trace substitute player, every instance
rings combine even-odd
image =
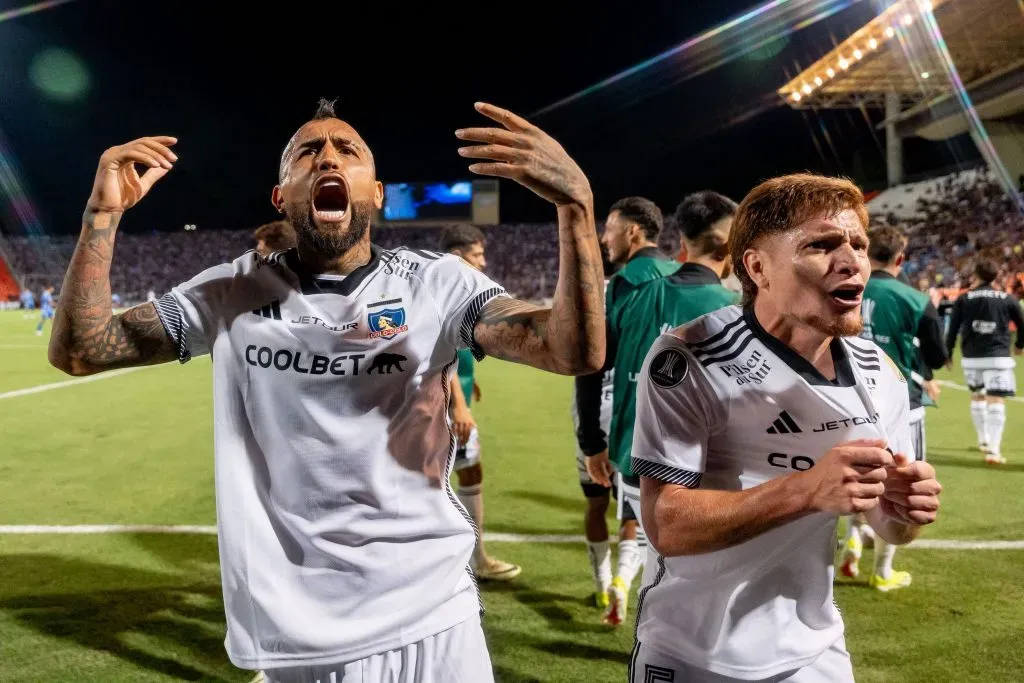
[[[451,380],[451,411],[452,422],[458,441],[454,464],[458,485],[457,496],[470,515],[479,532],[471,563],[476,577],[485,580],[508,581],[522,573],[520,566],[488,556],[484,550],[483,531],[484,506],[482,489],[483,475],[478,428],[471,412],[471,402],[481,400],[481,391],[474,377],[475,359],[471,350],[467,348],[458,352],[457,376]],[[486,267],[486,239],[482,231],[471,225],[450,225],[441,230],[441,252],[455,255],[482,273]]]
[[[55,313],[53,297],[54,287],[51,285],[46,285],[41,292],[40,301],[40,308],[41,316],[37,326],[36,333],[37,336],[42,336],[45,323],[48,320],[53,320]]]
[[[926,459],[925,421],[925,380],[916,370],[923,363],[930,370],[940,369],[947,360],[940,318],[927,294],[918,291],[901,279],[907,239],[900,229],[888,225],[870,230],[868,254],[872,273],[864,291],[861,311],[864,326],[861,336],[874,342],[894,361],[907,382],[909,393],[909,417],[914,453],[918,459]],[[875,568],[868,584],[883,592],[911,585],[912,578],[909,572],[893,570],[892,564],[896,546],[875,538]],[[859,575],[859,561],[863,546],[859,521],[851,518],[845,543],[841,572],[849,578]]]
[[[1006,419],[1005,398],[1015,395],[1015,362],[1011,355],[1011,322],[1016,326],[1017,332],[1013,355],[1020,355],[1024,346],[1024,316],[1016,299],[1012,295],[992,287],[999,270],[998,262],[982,257],[975,264],[972,289],[959,296],[952,308],[946,343],[948,355],[951,360],[958,336],[962,337],[961,347],[962,365],[966,383],[972,393],[971,412],[977,435],[979,449],[985,454],[985,462],[992,464],[1002,464],[1006,462],[1001,450],[1001,441]]]
[[[906,543],[936,517],[940,487],[929,464],[914,459],[907,390],[901,372],[873,342],[850,337],[861,331],[860,302],[869,272],[866,209],[860,192],[850,181],[797,174],[769,180],[752,190],[739,206],[730,241],[732,260],[743,287],[745,307],[728,306],[664,335],[652,346],[638,383],[632,468],[641,475],[642,517],[653,548],[644,577],[630,677],[633,683],[664,681],[782,680],[803,683],[853,682],[852,665],[844,644],[842,620],[832,598],[833,554],[838,516],[864,511],[879,536],[894,544]]]
[[[736,205],[726,197],[713,192],[699,192],[686,197],[677,208],[673,218],[687,254],[687,262],[681,266],[650,247],[631,252],[622,239],[630,231],[618,229],[630,220],[643,226],[644,216],[655,216],[660,230],[660,212],[652,202],[638,198],[622,200],[614,206],[602,239],[611,255],[628,258],[623,267],[611,280],[607,294],[609,351],[606,355],[606,366],[614,369],[613,414],[608,448],[588,457],[587,466],[592,478],[600,483],[609,471],[609,462],[614,463],[625,503],[620,508],[634,514],[639,513],[639,479],[632,471],[630,461],[635,413],[635,383],[648,349],[661,332],[736,301],[736,296],[721,285],[721,277],[728,273],[728,240]],[[633,543],[620,544],[620,570],[610,589],[610,603],[604,621],[617,625],[625,621],[630,583],[642,561],[623,566],[622,555],[634,550]],[[646,540],[643,532],[641,515],[636,533],[637,552],[646,553]],[[592,378],[577,379],[581,392],[592,391]],[[631,206],[647,209],[629,212]]]
[[[211,354],[214,377],[214,438],[219,542],[229,658],[239,667],[266,670],[268,681],[408,682],[493,681],[480,619],[479,597],[469,564],[477,535],[448,482],[456,444],[447,416],[451,379],[461,347],[562,374],[593,372],[603,366],[604,334],[601,263],[588,180],[556,141],[512,112],[479,102],[477,111],[501,125],[456,131],[457,138],[476,144],[459,149],[474,173],[514,179],[557,207],[561,277],[550,309],[514,300],[489,278],[452,256],[407,249],[384,251],[370,243],[369,222],[384,198],[371,151],[355,129],[335,116],[331,103],[323,102],[315,118],[298,129],[284,149],[272,203],[297,229],[297,249],[267,260],[254,251],[202,273],[157,300],[111,316],[109,272],[118,222],[176,162],[170,137],[144,138],[109,149],[102,155],[77,246],[69,267],[48,353],[54,366],[75,375]],[[140,178],[134,165],[150,166]]]

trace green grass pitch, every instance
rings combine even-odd
[[[0,525],[155,524],[214,524],[210,361],[200,358],[183,367],[168,365],[41,392],[13,395],[9,392],[69,380],[46,364],[44,341],[34,335],[36,319],[17,312],[0,312]],[[47,681],[247,681],[252,674],[232,668],[223,651],[224,628],[215,537],[205,535],[115,534],[100,535],[0,534],[0,681],[7,683]],[[863,582],[839,582],[837,593],[859,682],[1024,681],[1024,550],[932,550],[912,547],[897,554],[896,565],[914,572],[913,587],[885,595],[869,590]],[[499,682],[623,682],[632,639],[632,626],[612,630],[599,624],[600,614],[587,603],[592,586],[582,544],[491,543],[491,554],[523,564],[523,575],[511,585],[485,587],[486,629]],[[523,534],[581,534],[583,501],[576,480],[569,408],[571,381],[488,359],[478,369],[484,398],[475,410],[485,451],[487,531]],[[975,450],[966,393],[948,388],[928,415],[929,456],[945,486],[940,522],[922,535],[930,539],[1024,540],[1024,404],[1010,402],[1004,446],[1009,465],[987,468]],[[942,377],[962,383],[959,371]]]

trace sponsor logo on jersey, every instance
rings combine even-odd
[[[315,316],[301,316],[297,319],[289,321],[293,324],[308,325],[316,325],[332,331],[342,332],[358,328],[360,322],[354,321],[335,326],[320,318]]]
[[[401,307],[397,308],[385,308],[381,310],[368,313],[369,338],[376,338],[391,339],[401,333],[408,331],[405,309]]]
[[[750,384],[761,384],[770,372],[771,368],[760,351],[755,349],[745,360],[734,363],[724,363],[717,366],[728,378],[735,379],[737,385]]]
[[[766,432],[770,434],[797,434],[802,433],[802,430],[796,422],[785,409],[779,415],[767,429]]]
[[[251,312],[258,316],[269,319],[282,320],[282,318],[279,300],[275,300],[259,309],[255,309]]]
[[[667,349],[658,353],[652,361],[649,371],[652,383],[663,388],[670,388],[676,386],[686,377],[688,370],[688,363],[686,358],[680,351],[673,349]]]
[[[837,420],[820,423],[817,427],[811,430],[816,433],[838,430],[852,426],[858,426],[878,423],[880,415],[876,413],[870,417],[858,417],[844,418]]]
[[[313,353],[283,349],[274,349],[264,346],[248,345],[245,350],[245,360],[250,366],[276,370],[282,372],[291,371],[299,374],[344,376],[349,375],[356,376],[360,374],[361,361],[366,358],[366,354],[360,353],[327,356]],[[375,357],[371,367],[377,362]]]
[[[800,455],[791,455],[783,453],[770,453],[767,458],[769,465],[775,467],[792,469],[798,471],[805,471],[813,467],[815,463],[811,458]]]
[[[997,331],[997,323],[992,321],[976,320],[971,321],[971,328],[973,332],[984,335],[993,334]]]
[[[388,261],[385,265],[384,272],[387,275],[392,275],[407,280],[415,274],[416,274],[420,266],[420,262],[405,258],[400,258],[396,256]]]
[[[396,370],[399,372],[404,372],[404,368],[400,364],[408,360],[407,357],[399,354],[386,353],[382,353],[375,356],[371,364],[365,374],[371,374],[376,370],[378,374],[392,374],[392,370]]]

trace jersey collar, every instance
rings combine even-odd
[[[818,386],[855,387],[856,381],[844,343],[837,337],[833,338],[830,348],[836,373],[836,380],[830,380],[825,377],[809,362],[763,328],[757,319],[752,307],[745,307],[744,312],[744,319],[753,334],[791,369],[798,374],[809,384]]]
[[[669,279],[680,284],[691,285],[720,285],[722,280],[708,267],[697,263],[687,262],[682,264],[679,270],[669,276]]]
[[[286,264],[298,277],[302,294],[306,295],[315,294],[335,294],[345,296],[349,295],[378,267],[381,257],[381,249],[372,243],[370,247],[371,255],[369,261],[356,269],[341,280],[317,279],[315,275],[308,270],[298,257],[297,249],[291,249],[284,254]]]

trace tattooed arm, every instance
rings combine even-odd
[[[483,115],[501,124],[503,128],[471,128],[457,131],[458,138],[483,144],[459,149],[463,156],[490,160],[469,166],[471,172],[512,179],[556,205],[559,225],[559,273],[552,308],[544,308],[505,297],[494,298],[485,305],[474,327],[474,340],[488,355],[567,375],[585,374],[601,370],[605,356],[604,280],[602,263],[595,225],[592,194],[585,175],[559,144],[544,132],[513,113],[481,102],[476,109]]]
[[[133,308],[115,317],[112,313],[109,276],[116,230],[124,211],[137,203],[168,170],[177,158],[166,146],[175,143],[174,138],[159,137],[142,139],[107,150],[101,157],[94,186],[83,217],[82,232],[65,277],[55,316],[48,354],[51,364],[72,375],[87,375],[110,369],[164,362],[177,358],[176,350],[158,318],[155,305],[151,302]],[[149,170],[140,177],[135,169],[136,162],[149,166]]]

